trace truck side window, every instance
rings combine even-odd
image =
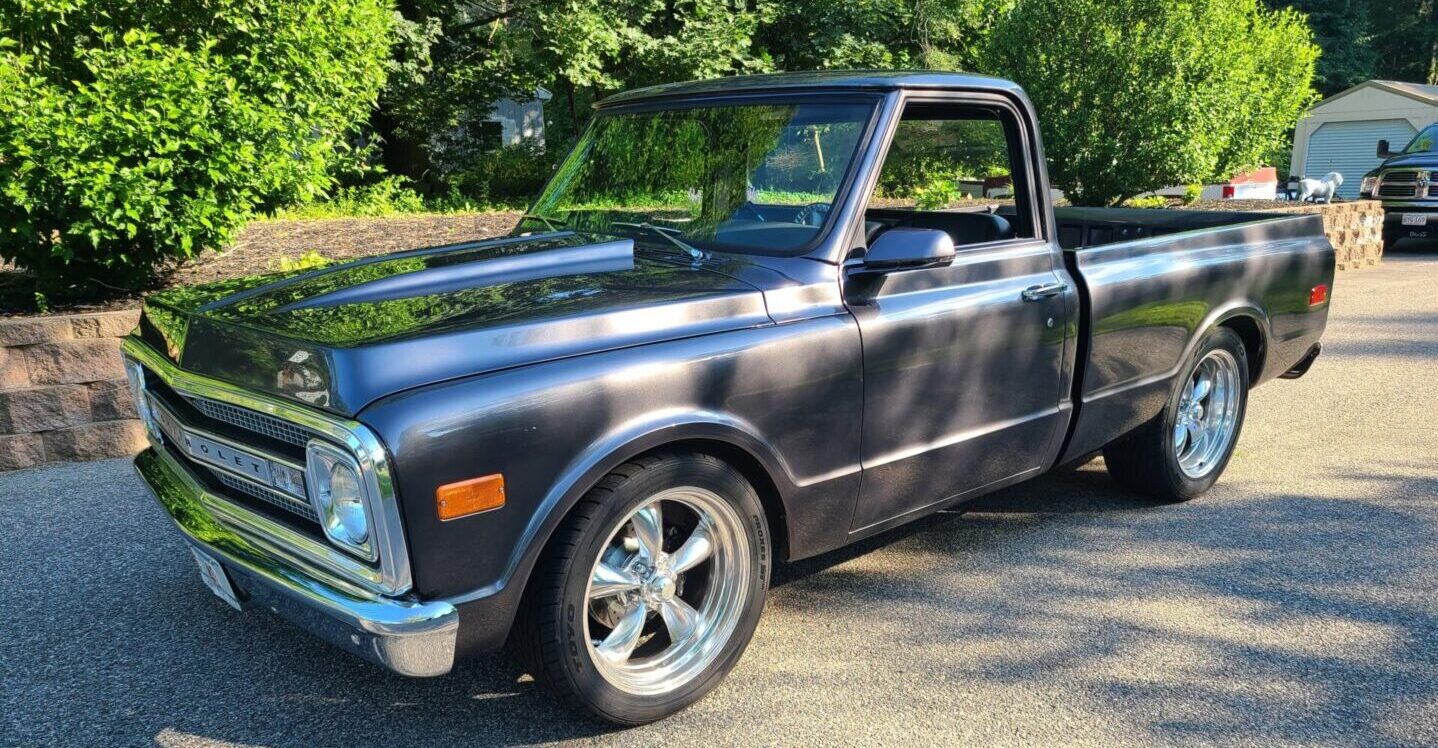
[[[1035,237],[1025,191],[1015,194],[1015,174],[1022,174],[1019,164],[1018,130],[1006,112],[979,107],[916,103],[907,105],[888,150],[868,212],[871,239],[888,226],[900,225],[942,229],[951,235],[957,247]]]

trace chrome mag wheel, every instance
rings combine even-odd
[[[1237,432],[1242,383],[1236,358],[1228,351],[1220,348],[1211,351],[1200,361],[1189,380],[1181,397],[1173,429],[1173,449],[1180,468],[1188,478],[1199,479],[1211,472],[1224,457]]]
[[[592,568],[586,594],[585,638],[591,659],[605,680],[619,690],[636,695],[656,695],[671,692],[699,676],[722,652],[742,616],[749,595],[752,563],[742,520],[734,508],[717,494],[699,487],[678,487],[663,490],[644,501],[612,530]]]

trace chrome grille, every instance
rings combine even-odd
[[[315,525],[308,529],[315,534],[319,533],[319,519],[307,498],[297,497],[216,466],[189,453],[186,446],[192,433],[202,439],[215,439],[214,435],[205,430],[203,424],[191,423],[179,414],[171,400],[178,393],[172,393],[168,398],[152,388],[146,394],[154,417],[164,437],[176,456],[197,473],[223,485],[232,498],[248,497],[309,521]],[[278,455],[237,442],[234,448],[250,453],[274,466],[286,465],[287,460]],[[274,420],[249,410],[212,401],[202,400],[238,415],[250,415],[259,419]],[[193,406],[199,398],[181,396]],[[290,427],[307,434],[303,429]]]
[[[1405,185],[1382,183],[1379,188],[1378,193],[1380,197],[1402,198],[1406,197],[1410,198],[1415,196],[1416,191],[1416,187],[1410,183]]]
[[[1420,172],[1411,170],[1385,172],[1381,175],[1377,196],[1381,198],[1406,198],[1423,197],[1419,194],[1420,184]]]
[[[304,517],[318,524],[318,516],[309,503],[268,488],[231,475],[223,471],[211,470],[210,472],[225,486]]]
[[[186,397],[187,401],[203,414],[218,421],[280,441],[304,448],[312,437],[310,432],[298,426],[264,414],[225,403],[198,397]]]

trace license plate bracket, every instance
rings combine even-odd
[[[236,610],[243,610],[238,597],[222,564],[197,549],[190,548],[199,567],[201,579],[214,594]]]

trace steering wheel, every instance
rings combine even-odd
[[[797,224],[815,226],[821,225],[832,208],[832,204],[825,202],[813,202],[804,206],[794,215],[793,222]]]

